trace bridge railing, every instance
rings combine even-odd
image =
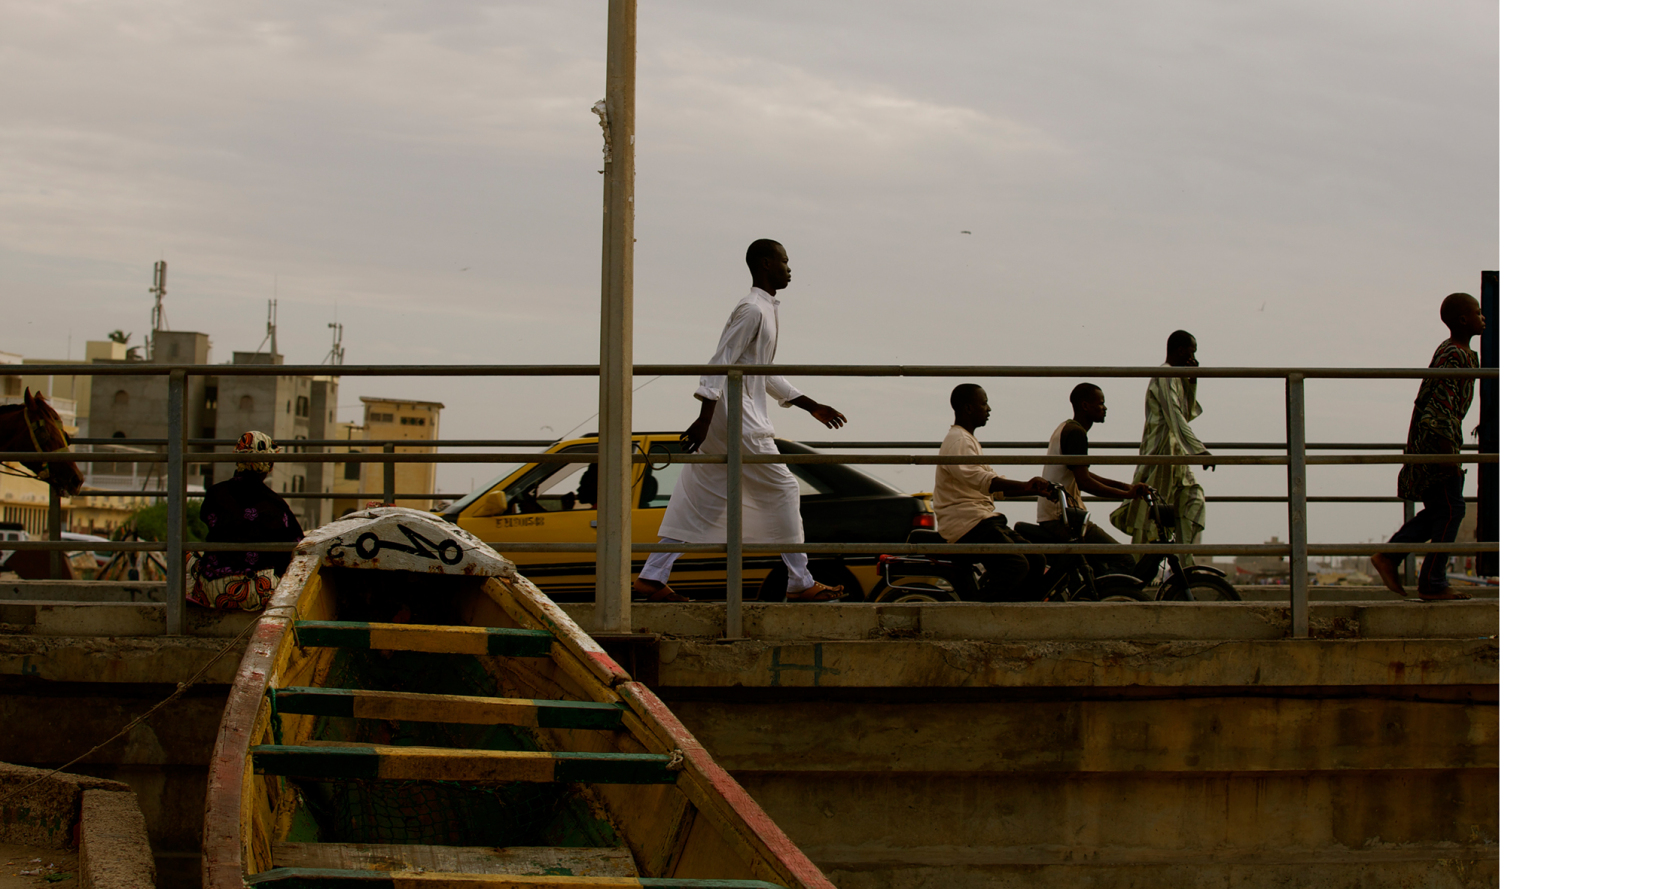
[[[683,376],[726,375],[726,399],[741,399],[745,374],[782,374],[796,377],[1095,378],[1185,377],[1280,380],[1284,388],[1286,441],[1215,444],[1213,450],[1283,450],[1284,454],[1169,456],[1130,454],[1066,456],[1066,465],[1247,465],[1287,467],[1284,497],[1207,497],[1208,502],[1285,502],[1289,537],[1284,544],[963,544],[743,543],[741,510],[728,510],[726,544],[630,544],[634,552],[724,553],[727,557],[727,630],[730,637],[741,636],[742,556],[798,552],[810,554],[1145,554],[1289,556],[1288,596],[1294,637],[1308,636],[1308,565],[1310,556],[1363,555],[1377,552],[1473,554],[1498,551],[1498,543],[1309,544],[1308,502],[1389,502],[1395,498],[1310,497],[1307,492],[1308,466],[1425,463],[1497,463],[1499,454],[1310,454],[1309,450],[1383,450],[1400,445],[1327,443],[1311,445],[1306,441],[1305,380],[1314,379],[1498,378],[1498,369],[1352,368],[1214,368],[1051,366],[777,365],[635,365],[635,375]],[[234,463],[247,459],[242,454],[192,452],[191,447],[230,444],[222,440],[189,439],[185,428],[187,380],[191,376],[334,376],[513,377],[598,376],[596,365],[176,365],[111,363],[31,367],[35,373],[168,376],[167,440],[118,440],[122,446],[165,445],[164,452],[121,452],[119,463],[165,462],[168,536],[164,544],[128,541],[95,544],[98,551],[166,552],[168,633],[183,632],[185,551],[285,551],[291,544],[185,542],[186,463]],[[383,463],[383,494],[396,495],[393,473],[396,463],[597,463],[599,455],[489,452],[396,453],[393,447],[515,446],[520,440],[471,440],[440,442],[420,440],[355,441],[299,440],[281,443],[309,449],[281,453],[283,463]],[[1050,455],[942,456],[935,454],[790,454],[746,455],[738,451],[727,454],[635,454],[633,462],[724,463],[728,468],[728,502],[741,502],[742,463],[828,463],[881,465],[1001,464],[1042,466],[1058,462]],[[596,543],[486,543],[503,552],[595,553]],[[87,460],[88,453],[0,453],[0,462]],[[935,442],[844,442],[834,445],[845,450],[937,447]],[[85,541],[7,542],[7,549],[87,550]],[[740,440],[741,411],[728,411],[727,441]],[[382,446],[385,451],[348,453],[309,450],[348,445],[356,447]],[[335,492],[309,492],[288,497],[362,499]],[[157,496],[157,491],[98,491],[99,496]],[[1046,443],[996,442],[999,447],[1043,447]]]

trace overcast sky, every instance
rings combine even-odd
[[[639,5],[636,360],[702,363],[748,281],[741,255],[750,239],[773,236],[789,247],[796,278],[783,296],[781,362],[1156,365],[1171,329],[1192,330],[1205,365],[1423,366],[1444,334],[1435,310],[1449,291],[1479,292],[1480,271],[1498,267],[1499,6],[1490,0],[1417,2],[669,3]],[[0,349],[39,358],[82,355],[82,341],[147,325],[151,262],[168,260],[171,327],[210,333],[217,362],[262,340],[267,298],[280,299],[280,345],[290,364],[321,361],[338,316],[349,363],[591,363],[597,360],[602,135],[589,106],[604,93],[605,3],[80,3],[10,1],[1,35],[0,298],[7,308]],[[593,427],[593,381],[345,379],[343,406],[366,394],[442,400],[445,437],[547,437]],[[796,379],[797,386],[849,415],[848,439],[938,439],[949,425],[948,380]],[[1416,383],[1310,383],[1311,440],[1402,440]],[[1283,387],[1275,381],[1202,381],[1197,432],[1210,441],[1282,439]],[[986,381],[994,413],[982,439],[1043,439],[1066,414],[1072,381]],[[1315,508],[1310,538],[1331,542],[1385,537],[1399,522],[1398,506]],[[679,429],[696,415],[689,379],[664,378],[637,393],[636,429]],[[1207,542],[1257,542],[1284,531],[1283,508],[1212,505]],[[1139,439],[1144,380],[1104,380],[1110,411],[1095,440]],[[1392,494],[1392,469],[1315,469],[1310,494]],[[1203,479],[1210,494],[1284,493],[1284,470],[1225,468]],[[773,411],[782,436],[829,437],[801,411]],[[875,469],[908,490],[931,488],[931,469]],[[445,467],[441,487],[460,491],[492,469]]]

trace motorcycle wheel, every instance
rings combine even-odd
[[[1230,583],[1223,579],[1205,574],[1188,573],[1187,578],[1188,587],[1194,601],[1204,602],[1223,601],[1240,601],[1240,596]],[[1169,593],[1173,584],[1169,579],[1160,588],[1159,597],[1162,601]]]

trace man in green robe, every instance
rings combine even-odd
[[[1160,377],[1150,380],[1145,400],[1145,424],[1140,450],[1141,455],[1209,456],[1209,451],[1188,425],[1203,412],[1196,398],[1196,378]],[[1178,520],[1176,543],[1199,543],[1205,524],[1205,503],[1203,489],[1197,482],[1191,465],[1139,465],[1133,482],[1150,486],[1176,508]],[[1111,514],[1110,521],[1118,529],[1132,535],[1132,543],[1140,544],[1155,540],[1157,532],[1145,500],[1127,500]],[[1179,329],[1168,337],[1165,367],[1197,367],[1195,336]],[[1183,567],[1193,565],[1192,555],[1181,555]],[[1203,468],[1214,471],[1214,464]]]

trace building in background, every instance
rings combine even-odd
[[[361,397],[365,412],[364,424],[344,422],[333,424],[333,438],[338,440],[367,441],[436,440],[439,436],[439,418],[444,404],[421,400]],[[368,502],[384,500],[384,463],[341,463],[335,464],[333,490],[337,493],[352,493],[360,495],[354,499],[337,499],[333,501],[334,518],[358,509]],[[398,463],[395,470],[393,493],[399,506],[430,510],[434,505],[436,463]],[[336,447],[353,453],[383,451],[382,445],[346,446]],[[395,447],[398,453],[432,453],[433,447]]]
[[[250,431],[261,431],[278,441],[323,439],[334,422],[338,385],[337,377],[217,375],[189,377],[186,398],[186,431],[191,438],[233,440]],[[86,414],[89,438],[166,440],[167,377],[159,375],[109,375],[93,377]],[[88,477],[89,486],[106,489],[166,490],[165,464],[97,462]],[[152,332],[150,351],[156,363],[209,365],[211,343],[205,333],[158,330]],[[280,495],[330,492],[334,475],[332,463],[275,463],[267,484]],[[230,464],[201,463],[188,466],[187,490],[200,491],[234,471]],[[324,498],[296,497],[288,502],[305,527],[313,528],[327,521]],[[282,365],[283,355],[273,352],[234,352],[231,365]],[[192,445],[194,452],[231,451],[229,446]],[[134,445],[135,449],[163,451],[165,444]],[[295,445],[305,451],[324,449]],[[124,354],[120,360],[138,362]]]

